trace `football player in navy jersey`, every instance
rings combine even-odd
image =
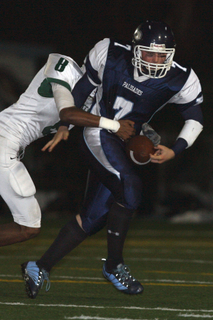
[[[121,139],[112,132],[113,126],[117,126],[116,121],[127,119],[132,121],[137,135],[141,133],[142,124],[149,122],[155,114],[168,103],[173,103],[184,119],[185,123],[172,147],[157,145],[155,154],[151,156],[151,162],[156,163],[162,163],[171,159],[184,150],[192,145],[202,130],[203,126],[203,118],[200,105],[203,101],[201,87],[198,77],[191,68],[182,67],[173,61],[175,50],[175,39],[171,29],[165,22],[145,21],[134,32],[132,43],[121,42],[116,40],[107,38],[97,43],[87,56],[84,62],[84,74],[77,82],[72,92],[76,108],[61,108],[60,118],[69,124],[78,113],[87,96],[96,88],[94,101],[91,107],[91,113],[100,117],[101,128],[97,127],[88,127],[84,129],[82,146],[82,150],[90,168],[90,176],[86,198],[81,212],[63,227],[55,241],[43,256],[37,261],[32,261],[22,264],[22,271],[25,281],[28,297],[35,298],[45,279],[49,280],[48,276],[51,269],[56,263],[89,236],[107,225],[107,237],[108,255],[103,267],[103,274],[105,278],[112,282],[117,289],[128,294],[138,294],[143,292],[143,286],[131,274],[123,259],[123,247],[133,214],[140,204],[142,193],[142,182],[136,172],[133,164],[127,157],[125,153],[125,139]],[[109,130],[109,121],[115,121]]]

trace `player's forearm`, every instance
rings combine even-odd
[[[192,146],[195,141],[199,135],[202,131],[203,129],[203,125],[199,122],[191,119],[186,121],[174,145],[172,148],[176,155],[182,152],[184,149],[189,147]]]
[[[113,132],[117,132],[118,131],[120,127],[120,123],[118,121],[109,119],[91,114],[84,111],[84,110],[75,107],[71,107],[69,108],[65,108],[60,111],[60,118],[63,123],[73,124],[74,125],[88,127],[98,127],[103,128],[109,130]]]
[[[75,107],[71,107],[69,108],[65,108],[60,111],[60,117],[61,121],[71,124],[79,126],[99,127],[99,125],[100,117],[86,112],[81,109]]]

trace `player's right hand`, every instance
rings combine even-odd
[[[134,122],[130,120],[119,120],[120,126],[119,130],[116,133],[116,135],[120,138],[125,141],[129,139],[134,136],[136,132],[134,126]]]
[[[41,150],[46,152],[47,148],[50,153],[61,140],[67,140],[69,136],[69,131],[67,127],[65,126],[60,126],[58,129],[57,133],[54,135],[53,139],[48,142]]]

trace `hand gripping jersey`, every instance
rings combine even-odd
[[[140,74],[138,69],[134,68],[131,62],[132,56],[132,49],[130,44],[115,41],[111,39],[104,39],[96,44],[87,57],[85,63],[86,73],[74,90],[73,93],[75,100],[78,103],[79,92],[85,92],[85,97],[90,90],[90,85],[97,86],[96,101],[92,109],[91,113],[117,120],[122,119],[129,119],[134,121],[137,134],[141,131],[141,125],[145,122],[149,122],[154,115],[168,103],[174,103],[176,107],[183,117],[185,121],[192,120],[199,124],[197,125],[202,127],[202,113],[199,105],[202,103],[203,99],[199,79],[191,68],[183,68],[174,61],[170,71],[162,79],[152,79]],[[84,91],[87,84],[88,92]],[[81,87],[78,85],[82,83]]]
[[[30,144],[33,141],[47,134],[56,132],[59,125],[59,113],[54,100],[51,86],[51,82],[59,83],[70,90],[73,88],[76,82],[82,75],[82,71],[75,61],[66,56],[58,54],[50,54],[46,64],[37,74],[34,78],[25,92],[20,97],[18,101],[11,106],[7,108],[0,113],[0,135],[9,139],[18,144],[23,148]]]

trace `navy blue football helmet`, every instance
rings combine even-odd
[[[176,45],[173,33],[171,29],[165,22],[149,21],[149,20],[144,23],[140,24],[134,32],[132,41],[133,45],[133,52],[134,56],[132,60],[132,64],[139,69],[142,74],[147,76],[151,78],[160,78],[164,77],[169,70],[170,70],[175,52],[175,47]],[[163,64],[149,63],[142,59],[142,51],[162,53],[162,54],[166,54],[166,59]]]

